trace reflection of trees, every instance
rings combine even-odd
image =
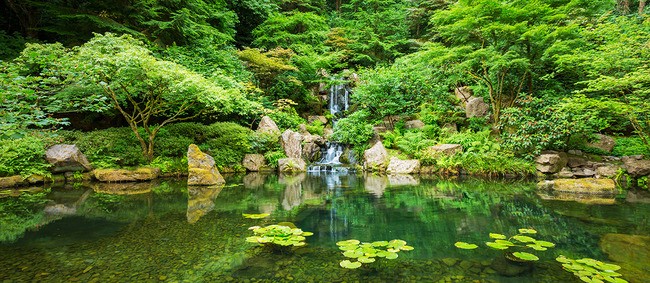
[[[17,196],[13,196],[0,198],[0,242],[11,242],[16,240],[21,237],[28,230],[38,228],[45,220],[43,209],[48,202],[47,195],[48,191],[40,191],[42,192],[31,193],[23,192]]]

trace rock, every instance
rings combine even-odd
[[[1,177],[0,178],[0,188],[7,188],[16,187],[29,184],[27,183],[29,182],[24,181],[22,177],[19,175],[15,175],[17,176]]]
[[[80,151],[76,145],[58,144],[49,148],[46,152],[46,159],[52,166],[51,171],[55,173],[77,171],[92,171],[92,166],[84,154]]]
[[[364,166],[365,170],[374,171],[385,171],[388,164],[388,153],[381,142],[377,141],[374,146],[364,152]]]
[[[536,166],[537,170],[543,173],[548,174],[556,173],[566,166],[568,162],[567,154],[563,152],[546,151],[536,158]]]
[[[615,145],[615,141],[612,137],[600,134],[596,134],[596,139],[597,140],[591,143],[587,143],[587,146],[595,148],[597,148],[606,152],[611,152]]]
[[[568,150],[568,153],[572,155],[579,156],[583,155],[582,151],[581,150],[577,150],[571,149],[573,150]]]
[[[188,186],[217,185],[221,185],[225,184],[225,180],[219,172],[215,165],[214,159],[209,155],[204,153],[194,144],[189,144],[187,155],[188,163]]]
[[[244,187],[245,188],[249,189],[253,189],[262,188],[263,187],[266,180],[267,175],[262,174],[257,172],[252,172],[243,177],[242,180]]]
[[[567,160],[567,166],[571,168],[583,167],[583,166],[587,165],[587,161],[585,158],[573,156],[569,156]]]
[[[426,153],[435,156],[442,154],[447,156],[451,156],[462,152],[463,150],[462,146],[459,144],[439,144],[437,145],[428,147],[426,150]]]
[[[134,182],[149,181],[158,178],[160,172],[159,168],[144,167],[140,167],[133,170],[123,169],[95,169],[92,173],[96,179],[102,182]]]
[[[589,168],[574,168],[572,170],[574,177],[579,178],[594,177],[596,174],[597,173],[593,170]]]
[[[626,202],[633,203],[639,203],[650,204],[650,192],[646,191],[638,190],[628,190],[626,198]]]
[[[472,90],[467,86],[461,86],[463,87],[458,87],[454,89],[454,93],[457,99],[458,98],[461,102],[463,104],[465,104],[472,96]]]
[[[323,130],[323,136],[325,139],[329,139],[329,137],[331,137],[333,133],[333,129],[328,127]]]
[[[311,124],[316,121],[320,121],[320,122],[322,125],[326,125],[328,121],[328,119],[324,116],[308,116],[308,118],[307,120],[309,124]]]
[[[287,129],[286,131],[282,133],[280,141],[285,154],[289,158],[300,159],[302,154],[302,146],[301,144],[303,139],[302,135],[291,130]]]
[[[611,178],[615,177],[618,173],[618,172],[621,167],[619,166],[608,164],[609,165],[605,165],[597,167],[596,172],[596,176],[599,178]]]
[[[75,207],[69,207],[63,204],[55,204],[51,205],[47,205],[43,210],[45,214],[59,216],[65,216],[72,215],[76,214],[77,211]]]
[[[640,177],[650,175],[650,160],[639,160],[635,158],[624,158],[623,161],[624,161],[624,165],[627,171],[631,176],[636,177]]]
[[[405,128],[408,129],[420,129],[424,128],[425,124],[420,120],[411,120],[405,122]]]
[[[304,136],[305,135],[309,135],[309,133],[305,124],[299,124],[298,129],[298,133],[299,133]]]
[[[623,278],[627,279],[631,282],[650,282],[650,250],[650,237],[643,235],[613,234],[606,234],[601,238],[600,247],[604,253],[608,255],[609,259],[622,267],[620,273],[624,274]]]
[[[444,264],[450,267],[455,265],[458,261],[458,259],[454,258],[443,258],[442,261]]]
[[[276,134],[280,133],[280,130],[276,124],[270,117],[266,116],[263,116],[261,120],[256,131],[262,133]]]
[[[256,172],[260,171],[260,167],[266,166],[266,161],[263,155],[261,154],[246,154],[244,157],[242,164],[248,171]]]
[[[574,193],[577,194],[585,194],[608,195],[616,195],[617,191],[614,180],[608,179],[582,178],[583,179],[565,179],[547,180],[539,182],[537,186],[539,190]]]
[[[389,164],[387,168],[387,173],[396,174],[415,174],[419,173],[420,165],[420,160],[401,160],[397,158],[391,158]]]
[[[317,144],[313,142],[311,142],[303,144],[302,156],[304,159],[310,162],[314,162],[320,160],[321,158],[321,147]]]
[[[571,169],[567,167],[565,167],[558,173],[558,177],[561,178],[573,178],[574,176],[574,175]]]
[[[465,108],[466,116],[467,118],[478,117],[483,117],[487,116],[489,108],[489,104],[485,103],[483,97],[471,97],[467,102]]]
[[[454,123],[448,123],[444,125],[443,124],[442,130],[447,133],[451,134],[456,133],[458,132],[458,128],[456,124]]]
[[[318,135],[306,134],[308,135],[303,135],[303,143],[314,143],[320,146],[322,146],[326,145],[327,141],[328,140],[323,137]]]
[[[306,165],[305,161],[301,158],[283,158],[278,161],[278,167],[280,172],[285,172],[289,173],[294,172],[306,172]]]

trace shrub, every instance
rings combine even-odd
[[[334,127],[332,137],[336,140],[343,143],[350,144],[356,147],[365,145],[374,135],[373,126],[369,121],[369,113],[363,109],[352,114],[347,117],[339,120]]]
[[[245,154],[251,152],[251,145],[248,137],[252,135],[252,131],[235,123],[229,122],[219,122],[211,125],[206,128],[209,138],[206,142],[199,145],[200,148],[208,153],[214,158],[216,165],[231,167],[240,164]]]
[[[287,157],[284,152],[285,151],[279,150],[275,151],[271,151],[264,154],[264,156],[270,168],[277,168],[278,166],[278,162],[279,160]]]
[[[60,133],[64,138],[66,143],[76,144],[79,148],[87,157],[94,167],[100,168],[130,166],[136,166],[148,163],[144,157],[138,142],[130,128],[111,128],[90,132],[68,131],[61,131]]]
[[[7,176],[19,174],[26,177],[33,174],[42,175],[50,175],[48,169],[50,166],[45,159],[45,145],[42,140],[32,135],[27,135],[23,137],[15,139],[4,139],[0,140],[0,168],[0,176]]]
[[[267,133],[253,132],[249,137],[249,141],[251,148],[251,153],[258,153],[262,154],[266,152],[273,151],[280,149],[279,136],[281,135],[278,133]]]
[[[612,155],[618,156],[641,155],[650,156],[650,151],[647,146],[643,143],[642,139],[638,137],[615,137],[616,144],[612,151]]]
[[[320,120],[315,120],[310,124],[306,125],[306,128],[309,133],[316,135],[323,136],[324,130],[324,126]]]

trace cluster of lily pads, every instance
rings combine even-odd
[[[340,250],[344,251],[343,255],[348,258],[352,259],[357,261],[346,260],[340,261],[340,266],[344,268],[353,269],[359,268],[364,264],[375,262],[377,258],[383,258],[391,260],[397,258],[400,251],[409,251],[414,249],[412,246],[408,246],[405,240],[396,239],[389,241],[377,241],[370,243],[364,242],[354,239],[336,242]]]
[[[507,250],[511,248],[524,249],[532,249],[538,251],[544,251],[555,246],[555,244],[547,241],[538,240],[528,235],[536,234],[538,232],[535,229],[521,228],[516,235],[509,237],[505,235],[496,233],[489,233],[489,237],[495,241],[485,243],[488,247],[499,250]],[[510,254],[517,259],[524,261],[536,261],[540,258],[530,252],[517,251]],[[470,250],[475,249],[479,246],[474,244],[463,242],[456,242],[455,245],[457,248]]]
[[[305,246],[305,237],[313,235],[313,233],[304,231],[298,228],[275,224],[263,227],[257,226],[250,227],[249,229],[253,231],[255,235],[253,236],[247,237],[246,241],[248,242],[262,244],[262,245],[269,244],[284,246]]]
[[[583,281],[590,283],[601,283],[605,282],[622,283],[627,283],[627,281],[618,277],[622,276],[622,274],[615,272],[621,268],[620,266],[614,264],[604,263],[595,259],[587,258],[579,259],[577,260],[571,259],[561,255],[555,259],[563,265],[563,269],[572,273]]]

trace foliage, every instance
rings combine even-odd
[[[368,122],[370,116],[368,112],[364,110],[360,110],[353,113],[346,117],[341,119],[334,125],[332,137],[336,141],[352,145],[356,147],[363,146],[374,136],[373,128],[373,124],[369,123]]]
[[[349,260],[344,260],[339,263],[341,267],[349,269],[355,269],[361,267],[363,263],[368,264],[376,261],[376,258],[385,258],[390,260],[398,258],[398,252],[403,251],[412,251],[414,248],[405,244],[408,244],[402,240],[396,239],[389,241],[376,241],[371,243],[361,242],[354,239],[336,242],[345,257],[357,260],[353,262]]]
[[[285,247],[288,246],[302,246],[306,245],[304,237],[313,235],[313,232],[306,232],[298,228],[292,228],[287,226],[277,225],[269,225],[264,227],[256,226],[250,227],[249,230],[252,230],[255,235],[246,238],[246,242],[257,243],[263,245],[276,245]]]
[[[16,240],[22,236],[27,230],[32,228],[37,227],[45,221],[43,210],[48,201],[46,197],[50,190],[33,193],[22,192],[18,197],[10,197],[0,198],[0,226],[3,226],[0,230],[0,242],[11,242]]]
[[[304,124],[307,122],[301,117],[300,117],[294,107],[297,103],[292,100],[288,99],[280,99],[274,102],[275,109],[267,109],[264,113],[268,116],[273,120],[280,129],[297,129],[300,124]]]
[[[611,154],[615,156],[619,156],[640,155],[650,156],[650,150],[646,147],[641,138],[637,137],[615,137],[615,145],[613,149]]]
[[[0,139],[0,176],[21,175],[27,177],[33,174],[44,176],[50,176],[48,169],[51,165],[45,159],[45,143],[39,138],[32,135],[28,135],[15,139]]]
[[[246,153],[250,153],[251,147],[249,137],[253,132],[249,129],[241,126],[235,123],[229,122],[225,122],[221,123],[215,123],[207,127],[207,132],[211,137],[198,146],[213,157],[217,166],[226,166],[231,167],[240,164]]]
[[[249,142],[251,146],[251,152],[254,153],[263,154],[267,152],[281,150],[279,141],[280,133],[272,133],[260,132],[254,131],[249,137]]]
[[[325,19],[319,15],[312,13],[293,12],[286,14],[276,14],[271,16],[253,31],[255,38],[253,45],[266,49],[272,49],[277,47],[288,48],[292,48],[294,44],[320,45],[325,41],[327,33],[329,29]]]
[[[613,264],[606,263],[590,258],[586,258],[575,260],[561,255],[555,260],[562,263],[563,269],[574,274],[578,278],[585,282],[605,282],[626,283],[627,281],[621,278],[622,274],[615,272],[621,268],[620,266]]]
[[[306,126],[307,131],[311,134],[316,135],[323,136],[325,126],[323,124],[320,120],[316,120],[311,123],[307,125]]]
[[[270,168],[277,168],[278,166],[278,162],[280,159],[287,158],[287,157],[284,151],[280,149],[280,150],[266,152],[264,155],[266,161]]]
[[[148,165],[152,167],[159,168],[163,174],[167,174],[171,173],[178,174],[184,174],[188,173],[187,157],[168,157],[158,156]]]
[[[60,131],[59,133],[63,138],[66,143],[76,144],[80,151],[84,153],[95,168],[112,168],[124,166],[136,166],[146,164],[146,161],[143,156],[141,150],[137,145],[137,141],[131,129],[127,128],[111,128],[107,129],[88,132],[70,131]]]
[[[518,234],[508,237],[506,235],[495,233],[490,233],[489,237],[495,241],[486,243],[487,246],[493,249],[500,250],[507,250],[511,248],[519,250],[515,252],[512,252],[512,256],[523,261],[537,261],[539,258],[533,254],[520,251],[529,248],[538,251],[544,251],[555,246],[552,242],[537,240],[528,235],[536,234],[538,232],[533,229],[523,228],[518,229]],[[470,250],[476,248],[476,245],[463,242],[456,242],[455,245],[458,248]]]

